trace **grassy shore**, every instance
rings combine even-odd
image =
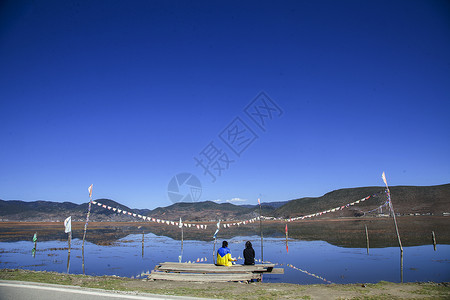
[[[41,272],[17,269],[0,269],[0,280],[14,280],[76,286],[118,291],[128,291],[157,294],[227,299],[414,299],[422,299],[426,298],[433,299],[450,299],[450,292],[449,283],[408,283],[402,284],[386,282],[380,282],[376,284],[357,284],[305,285],[274,283],[216,283],[200,284],[183,282],[161,281],[153,281],[107,276],[100,277],[57,273],[53,272]]]

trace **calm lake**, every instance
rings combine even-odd
[[[264,275],[263,282],[279,282],[303,284],[338,283],[375,283],[380,281],[403,282],[427,281],[442,282],[450,282],[450,245],[438,244],[435,252],[432,245],[404,247],[403,267],[399,247],[371,248],[368,255],[366,248],[347,248],[335,246],[323,241],[307,241],[290,239],[288,243],[289,252],[286,251],[286,242],[284,238],[264,238],[264,260],[279,264],[286,272],[281,275]],[[181,253],[181,242],[165,236],[160,236],[147,232],[144,236],[144,248],[142,248],[142,234],[131,234],[114,242],[110,245],[97,245],[87,241],[85,247],[84,273],[81,246],[82,242],[79,238],[72,240],[71,254],[68,258],[68,241],[38,241],[36,251],[33,258],[32,251],[35,244],[31,241],[0,242],[0,268],[18,268],[41,271],[53,271],[65,273],[95,275],[113,275],[138,278],[151,271],[157,263],[169,261],[177,262]],[[182,262],[195,261],[212,263],[213,242],[188,240],[184,242]],[[238,236],[227,239],[234,258],[242,255],[245,241],[250,240],[253,244],[257,258],[261,259],[260,236]],[[237,263],[244,263],[241,258]],[[222,240],[218,240],[217,248]]]

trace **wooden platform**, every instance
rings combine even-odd
[[[192,264],[188,263],[165,262],[155,266],[155,269],[149,275],[149,279],[156,280],[190,281],[199,282],[214,282],[241,281],[260,280],[262,274],[283,274],[285,269],[279,268],[275,268],[274,264],[241,265],[237,264],[229,267],[223,266],[218,266],[213,264],[199,263]]]

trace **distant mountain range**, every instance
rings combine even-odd
[[[386,202],[386,196],[384,187],[363,187],[336,190],[319,197],[308,197],[285,201],[266,203],[262,203],[261,209],[264,216],[269,216],[286,218],[305,215],[342,206],[371,195],[370,199],[348,208],[324,215],[321,217],[343,217],[360,216],[380,206]],[[234,220],[241,220],[254,217],[259,215],[259,207],[255,205],[236,205],[229,203],[219,204],[211,201],[190,203],[182,202],[165,207],[159,207],[153,210],[145,209],[133,209],[109,199],[96,199],[96,201],[109,206],[145,216],[149,216],[167,220],[178,220],[181,216],[182,220],[197,221]],[[390,188],[393,205],[396,213],[401,215],[420,214],[440,215],[450,212],[450,184],[432,186],[396,186]],[[85,221],[88,203],[78,205],[70,202],[33,201],[29,202],[14,200],[6,201],[0,199],[0,221],[62,221],[68,216],[72,216],[73,221]],[[119,214],[113,211],[93,205],[90,220],[95,221],[136,221],[140,220],[127,215]],[[386,208],[373,212],[374,213],[386,213]]]

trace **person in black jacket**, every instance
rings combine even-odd
[[[243,251],[244,261],[244,265],[254,265],[255,263],[255,252],[250,241],[247,241],[245,245],[246,247]]]

